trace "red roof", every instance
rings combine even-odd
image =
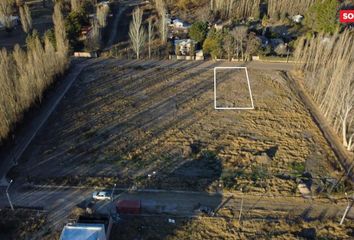
[[[119,208],[123,208],[136,209],[134,208],[140,209],[141,205],[141,204],[140,200],[119,200],[117,203],[117,207]]]

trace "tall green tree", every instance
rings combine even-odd
[[[211,55],[213,59],[220,58],[222,57],[223,53],[223,43],[222,45],[223,39],[223,33],[222,31],[218,31],[213,28],[209,33],[203,44],[203,50],[206,54],[210,54]]]
[[[74,49],[78,47],[79,43],[78,38],[80,34],[80,31],[82,27],[89,24],[88,18],[87,17],[84,11],[80,10],[82,11],[73,11],[69,13],[65,20],[65,27],[68,39],[69,39],[70,44]]]
[[[207,36],[208,30],[208,24],[205,22],[198,21],[194,23],[193,24],[189,30],[189,36],[194,40],[202,45]]]
[[[339,24],[338,15],[338,11],[340,4],[338,0],[326,0],[322,1],[319,1],[315,4],[309,8],[308,12],[306,13],[305,24],[315,32],[323,32],[332,34],[338,30]]]

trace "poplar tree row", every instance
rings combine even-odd
[[[336,131],[342,136],[343,145],[350,151],[354,151],[354,58],[354,32],[350,30],[346,30],[342,34],[337,33],[332,36],[328,36],[324,34],[320,34],[309,39],[304,38],[300,39],[299,45],[296,51],[296,57],[300,70],[304,71],[306,80],[305,84],[324,115],[328,120]]]
[[[259,7],[261,0],[210,0],[210,9],[213,11],[218,11],[221,13],[222,17],[229,18],[234,18],[232,17],[241,18],[248,18],[250,17],[259,18]]]
[[[27,46],[26,50],[22,50],[17,44],[11,54],[5,49],[0,50],[0,139],[0,143],[5,139],[13,128],[15,124],[19,122],[23,117],[23,113],[36,103],[41,101],[44,92],[53,82],[57,76],[63,74],[67,67],[68,63],[68,51],[69,47],[65,32],[64,21],[61,11],[61,6],[56,4],[54,10],[53,18],[55,37],[55,43],[54,46],[48,35],[42,39],[35,32],[27,37]]]
[[[268,0],[268,13],[269,17],[274,18],[278,18],[283,16],[281,15],[290,15],[303,14],[315,3],[320,1],[322,0],[295,0],[297,1],[291,0]]]

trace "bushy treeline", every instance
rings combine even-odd
[[[296,52],[296,58],[299,63],[300,69],[304,71],[306,80],[305,84],[308,89],[319,106],[321,111],[331,124],[336,131],[342,135],[343,143],[348,150],[354,151],[354,58],[354,31],[347,30],[340,34],[337,33],[332,36],[328,36],[324,34],[320,34],[309,39],[304,38],[300,39],[299,45]]]
[[[15,123],[19,122],[22,118],[24,112],[30,108],[34,103],[40,101],[44,92],[52,83],[56,77],[64,72],[68,64],[68,43],[65,32],[64,21],[61,11],[60,5],[56,4],[53,17],[55,37],[55,45],[48,34],[43,39],[34,31],[27,39],[27,47],[25,51],[16,45],[12,54],[5,49],[0,50],[0,138],[0,142],[4,140],[8,135]]]
[[[209,31],[205,39],[206,40],[199,41],[193,37],[192,38],[197,41],[202,45],[205,54],[210,54],[213,59],[226,58],[230,61],[233,59],[237,59],[243,61],[247,61],[251,60],[252,56],[258,54],[262,54],[263,49],[261,46],[261,41],[259,37],[253,32],[249,32],[247,26],[237,26],[231,29],[216,30],[214,27]]]

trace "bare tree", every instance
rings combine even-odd
[[[221,14],[223,18],[234,18],[232,17],[241,18],[247,18],[251,17],[258,18],[259,16],[259,8],[260,0],[210,0],[210,10],[214,12],[218,10]]]
[[[151,58],[151,47],[153,39],[153,27],[152,18],[149,18],[148,21],[148,54],[150,60]]]
[[[161,13],[162,13],[160,21],[160,30],[161,40],[164,44],[165,43],[167,42],[168,30],[168,24],[166,14],[166,9],[163,9]]]
[[[74,11],[79,11],[82,6],[82,1],[80,0],[71,0],[71,10]]]
[[[31,13],[29,8],[27,4],[22,4],[24,5],[19,6],[20,17],[23,30],[25,31],[23,32],[29,33],[32,29],[32,22]]]
[[[53,19],[54,25],[54,29],[56,41],[56,45],[57,53],[61,56],[61,60],[62,60],[60,64],[65,65],[67,64],[67,57],[69,49],[69,45],[66,34],[65,28],[65,24],[63,16],[61,10],[61,5],[60,3],[56,3],[54,9]],[[63,69],[66,67],[62,67]]]
[[[155,7],[159,15],[162,16],[162,12],[165,11],[166,11],[166,5],[164,0],[155,0]]]
[[[131,24],[130,22],[130,27],[129,34],[132,46],[133,49],[136,54],[137,59],[141,58],[140,57],[141,49],[143,48],[146,37],[146,34],[144,29],[142,25],[142,21],[143,11],[138,7],[134,9],[132,17],[133,17]]]
[[[244,60],[244,53],[245,41],[247,37],[248,29],[246,26],[238,26],[240,27],[235,27],[231,32],[231,34],[234,38],[236,42],[236,53],[239,60],[239,53],[241,53],[241,59]]]
[[[268,0],[268,15],[272,18],[278,18],[283,14],[295,15],[296,14],[304,14],[310,6],[314,4],[317,0],[298,0],[294,1],[292,0]]]
[[[337,33],[332,36],[328,36],[323,34],[316,36],[309,40],[304,38],[300,39],[295,55],[300,70],[304,71],[306,79],[305,83],[324,116],[328,119],[335,131],[342,134],[343,144],[349,151],[354,151],[354,146],[353,142],[354,136],[354,113],[353,109],[354,103],[354,68],[352,67],[354,63],[354,37],[350,30],[346,30],[342,34]]]
[[[44,92],[53,82],[56,76],[63,73],[67,65],[68,58],[67,55],[68,47],[66,37],[61,31],[65,32],[63,20],[60,10],[57,4],[53,19],[55,24],[55,28],[57,44],[57,52],[47,35],[43,44],[38,33],[34,31],[33,34],[28,34],[27,41],[26,51],[22,50],[19,45],[15,45],[12,55],[5,49],[0,50],[0,139],[0,143],[4,140],[17,122],[21,121],[24,112],[34,103],[41,100]]]
[[[234,53],[235,49],[234,50],[235,42],[234,37],[230,34],[229,34],[225,36],[224,40],[223,44],[224,42],[224,48],[227,54],[229,62],[230,60],[231,62]]]
[[[90,32],[86,41],[86,48],[90,51],[95,51],[99,49],[100,47],[101,36],[100,35],[100,30],[99,25],[97,21],[93,21],[92,25],[92,29]]]
[[[99,26],[102,28],[106,27],[107,23],[107,17],[109,13],[110,9],[108,4],[98,4],[96,14],[97,14],[97,18]]]
[[[159,19],[160,24],[159,28],[160,32],[160,36],[162,43],[166,43],[167,41],[168,30],[167,13],[167,9],[166,4],[164,0],[155,0],[155,8],[159,16],[160,20]]]
[[[252,56],[258,53],[258,51],[261,45],[261,41],[254,32],[250,32],[248,36],[247,42],[246,53],[246,60],[252,60]]]

